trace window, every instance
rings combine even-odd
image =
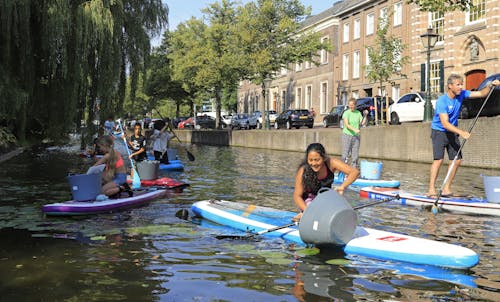
[[[343,69],[342,80],[348,80],[349,72],[349,56],[348,54],[344,54],[343,57]]]
[[[312,85],[307,85],[309,86],[306,86],[305,104],[305,108],[309,108],[313,106],[311,105],[312,95]]]
[[[320,107],[320,112],[323,113],[328,111],[328,84],[327,82],[323,82],[322,81],[321,86]]]
[[[359,99],[359,92],[360,91],[356,90],[352,92],[352,98],[357,99]]]
[[[430,84],[431,98],[435,95],[439,93],[440,89],[440,83],[441,79],[440,74],[440,62],[438,61],[436,62],[431,62],[430,65]]]
[[[440,34],[437,40],[438,44],[439,42],[444,40],[444,35],[443,37],[444,29],[444,13],[434,12],[430,13],[429,14],[429,23],[431,28],[433,28],[435,33]]]
[[[371,13],[367,15],[366,26],[366,35],[370,35],[374,33],[374,15],[375,14]]]
[[[285,67],[281,67],[280,72],[281,75],[286,75],[287,73],[287,69]]]
[[[320,54],[321,62],[322,63],[328,63],[328,53],[327,51],[323,49]],[[325,37],[321,39],[321,43],[323,44],[327,44],[328,42],[328,37]]]
[[[400,97],[400,85],[396,85],[392,87],[392,99],[394,100],[398,100]]]
[[[349,23],[344,23],[343,28],[343,42],[345,43],[349,42]]]
[[[367,75],[369,70],[370,62],[370,58],[369,53],[370,49],[368,48],[366,49],[365,66],[365,78]]]
[[[297,72],[302,70],[302,63],[300,62],[298,63],[296,63],[295,70],[296,72],[297,70]]]
[[[304,68],[306,69],[310,69],[311,67],[311,62],[310,61],[306,61],[304,65],[305,65]]]
[[[360,64],[360,51],[358,50],[354,52],[353,57],[353,78],[355,79],[359,78]]]
[[[387,21],[388,13],[388,8],[386,7],[384,7],[380,9],[380,16],[379,18],[380,22],[385,21]],[[381,23],[381,27],[382,26],[385,24]]]
[[[467,13],[466,11],[466,23],[472,23],[481,20],[485,18],[486,10],[486,0],[472,0],[473,6]]]
[[[394,16],[393,14],[394,22],[394,26],[398,26],[402,24],[402,13],[403,15],[402,6],[402,2],[399,2],[394,4]]]
[[[301,87],[297,87],[296,90],[295,107],[298,108],[303,108],[302,105],[302,89]]]
[[[354,20],[354,28],[353,39],[359,39],[360,37],[360,29],[361,23],[360,25],[360,20],[359,18]]]

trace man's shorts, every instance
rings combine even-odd
[[[459,135],[448,131],[444,132],[434,129],[430,129],[432,130],[431,135],[433,150],[433,160],[439,160],[444,159],[444,152],[446,148],[450,160],[453,160],[457,154],[457,153],[460,148],[460,144]],[[458,155],[457,159],[462,159],[461,151]]]

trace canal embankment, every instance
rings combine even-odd
[[[315,142],[322,143],[329,154],[341,155],[341,129],[316,127],[312,129],[305,128],[288,130],[281,129],[257,130],[180,130],[175,131],[180,140],[187,143],[226,146],[232,146],[303,152],[308,144]],[[360,159],[368,159],[406,161],[426,163],[432,162],[432,151],[430,135],[430,122],[408,123],[398,125],[384,125],[362,128],[361,133]],[[500,116],[494,117],[480,117],[473,129],[469,138],[463,148],[463,166],[500,169]],[[459,120],[459,129],[469,129],[475,119]]]

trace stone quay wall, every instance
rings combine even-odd
[[[289,130],[282,129],[258,130],[181,130],[175,131],[180,140],[186,143],[255,148],[304,152],[308,144],[318,142],[324,145],[328,153],[337,156],[341,154],[341,128],[323,128],[318,126],[312,129],[305,128]],[[420,123],[406,123],[399,125],[370,126],[361,130],[360,159],[371,159],[405,161],[428,163],[432,162],[432,149],[430,135],[430,121]],[[462,165],[473,167],[500,169],[500,116],[494,117],[480,117],[472,130],[472,134],[463,147],[463,156]],[[475,119],[467,119],[459,121],[459,129],[469,129]]]

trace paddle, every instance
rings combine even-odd
[[[169,126],[170,130],[174,135],[177,139],[181,147],[186,151],[188,158],[190,161],[194,161],[195,159],[194,155],[190,152],[189,151],[185,145],[183,144],[175,133],[173,129],[173,126],[171,122],[169,120]],[[163,121],[164,119],[158,110],[154,109],[158,114]]]
[[[459,148],[449,168],[448,169],[447,173],[438,193],[437,197],[433,205],[431,210],[433,214],[437,214],[439,210],[438,203],[442,195],[442,192],[446,183],[447,183],[452,171],[453,171],[456,161],[457,160],[459,155],[467,140],[468,139],[463,139]],[[479,117],[479,116],[496,87],[491,87],[491,88],[476,116],[468,130],[469,133],[471,133]]]
[[[122,138],[124,141],[128,156],[130,160],[131,166],[131,168],[133,172],[133,176],[132,189],[136,189],[141,187],[141,180],[139,175],[135,167],[134,161],[133,160],[130,155],[131,155],[130,152],[123,128],[121,124],[121,120],[119,119],[118,118],[118,123],[120,130],[123,134]]]
[[[289,227],[300,224],[299,223],[298,221],[292,223],[267,229],[260,231],[256,233],[248,233],[245,235],[219,235],[215,237],[218,239],[236,239],[234,240],[243,239],[250,239],[260,235]],[[376,205],[393,200],[401,198],[400,197],[398,193],[395,197],[386,198],[380,201],[368,204],[358,206],[353,208],[353,210],[357,210],[363,208]]]

